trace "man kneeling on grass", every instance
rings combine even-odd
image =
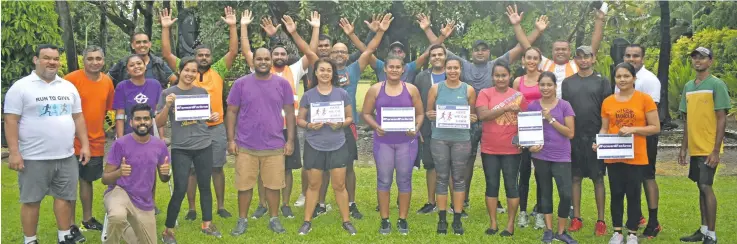
[[[151,109],[149,105],[143,103],[133,106],[131,113],[130,127],[134,128],[134,133],[128,134],[115,141],[110,150],[102,181],[108,188],[104,195],[104,203],[107,213],[107,225],[104,243],[119,243],[122,236],[127,243],[157,243],[156,218],[155,220],[152,189],[156,178],[154,176],[158,169],[159,178],[163,182],[167,182],[170,177],[169,152],[164,141],[150,135],[153,125]]]

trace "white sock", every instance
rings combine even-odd
[[[705,235],[706,235],[708,231],[708,227],[706,225],[702,225],[700,229],[701,233]]]
[[[71,235],[71,231],[70,230],[67,230],[63,231],[58,231],[58,240],[61,241],[65,241],[65,236],[67,235]]]
[[[29,236],[24,236],[24,243],[26,243],[26,244],[31,242],[37,240],[37,238],[34,234],[34,236],[28,237]]]
[[[715,231],[707,231],[706,235],[710,237],[714,240],[717,240],[716,236]]]
[[[354,202],[349,202],[349,206],[353,205],[354,204],[356,203]]]

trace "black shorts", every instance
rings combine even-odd
[[[79,165],[79,178],[84,180],[88,182],[92,182],[102,178],[103,172],[103,156],[97,156],[95,157],[91,157],[86,165],[82,165],[82,162],[79,162],[78,167]],[[77,161],[79,161],[79,157],[80,156],[76,155]]]
[[[298,138],[294,138],[293,147],[293,151],[292,155],[286,156],[285,157],[285,169],[288,170],[300,169],[302,166],[300,152],[300,146]],[[287,130],[285,129],[284,128],[283,133],[285,140],[287,139]]]
[[[347,164],[352,166],[354,160],[358,160],[357,141],[358,140],[357,133],[357,128],[355,124],[352,124],[347,127],[344,128],[345,136],[346,139],[345,144],[349,153],[348,156],[352,160]],[[306,142],[305,145],[307,144]]]
[[[314,148],[307,142],[304,143],[304,169],[307,170],[316,169],[324,171],[328,171],[332,169],[341,168],[345,168],[348,164],[353,162],[349,148],[348,143],[344,143],[339,149],[332,151],[320,151]]]
[[[656,169],[657,153],[658,139],[659,135],[652,135],[647,137],[646,138],[648,162],[648,166],[644,168],[642,173],[645,180],[650,180],[655,179]]]
[[[574,137],[571,141],[571,152],[572,162],[571,164],[572,176],[576,177],[596,179],[604,176],[606,171],[604,161],[597,159],[597,153],[593,151],[592,146],[595,141],[595,137]]]
[[[707,156],[690,156],[690,164],[688,177],[693,181],[699,184],[708,185],[710,186],[713,185],[716,168],[711,168],[705,164]]]

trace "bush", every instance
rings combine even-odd
[[[371,82],[371,84],[373,84],[377,82],[377,78],[376,74],[373,69],[370,65],[367,65],[367,66],[361,74],[361,80],[370,80]]]
[[[669,84],[668,95],[669,109],[672,118],[679,118],[680,116],[679,107],[683,91],[685,84],[696,76],[696,72],[691,66],[690,60],[687,60],[685,63],[679,59],[672,59],[669,69]]]
[[[73,72],[68,70],[67,59],[66,55],[65,53],[61,53],[59,63],[60,63],[60,67],[58,71],[59,76],[63,76],[67,74]],[[84,68],[83,63],[83,56],[79,55],[77,57],[78,65],[79,69],[83,69]]]
[[[727,75],[728,72],[737,72],[737,63],[734,62],[737,61],[737,30],[724,28],[720,30],[714,29],[705,29],[694,34],[692,38],[682,37],[676,41],[672,48],[672,56],[674,60],[679,59],[683,62],[687,60],[691,51],[700,46],[708,48],[713,52],[714,59],[714,63],[712,67],[712,72],[719,77]]]

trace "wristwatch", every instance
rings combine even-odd
[[[557,121],[555,118],[551,118],[551,120],[549,120],[549,124],[552,124]]]

